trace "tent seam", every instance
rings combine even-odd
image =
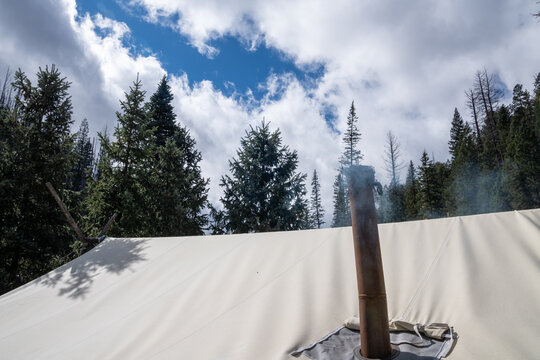
[[[415,307],[418,300],[420,294],[425,287],[430,277],[439,261],[442,256],[443,250],[449,242],[450,236],[456,221],[461,221],[461,217],[456,217],[449,225],[447,232],[444,239],[441,243],[434,258],[427,271],[420,282],[417,288],[403,313],[402,314],[399,319],[405,319]]]

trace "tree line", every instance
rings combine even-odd
[[[219,207],[209,203],[207,196],[210,181],[202,176],[200,165],[202,157],[190,132],[177,117],[172,106],[173,97],[167,77],[163,77],[148,100],[138,76],[119,102],[115,127],[111,135],[105,129],[95,138],[90,137],[88,120],[83,120],[77,132],[73,132],[73,108],[69,92],[70,83],[54,65],[38,71],[35,84],[19,69],[12,78],[7,74],[0,93],[0,294],[8,291],[74,258],[86,250],[67,226],[64,216],[45,186],[45,182],[51,182],[86,235],[95,237],[113,213],[119,214],[108,235],[124,237],[176,236],[306,229],[324,227],[324,211],[318,173],[312,170],[310,195],[307,186],[308,176],[298,170],[298,153],[283,143],[279,128],[273,131],[266,121],[246,130],[235,156],[229,160],[229,173],[220,178],[219,184],[223,191]],[[539,77],[532,96],[520,85],[515,85],[512,105],[502,105],[494,81],[484,72],[478,74],[469,98],[472,115],[471,124],[463,120],[456,110],[452,124],[450,146],[451,159],[445,163],[435,162],[424,151],[418,169],[410,162],[406,182],[400,183],[399,171],[402,167],[398,140],[389,132],[386,155],[392,180],[378,200],[379,221],[398,221],[421,218],[535,207],[539,205],[538,173],[538,148],[540,112]],[[351,223],[345,168],[361,162],[363,156],[359,148],[361,138],[354,101],[349,111],[346,130],[343,134],[344,149],[334,183],[334,206],[331,226],[346,226]]]
[[[494,77],[485,70],[475,73],[472,87],[464,93],[470,113],[469,121],[465,120],[456,108],[451,121],[449,147],[450,159],[444,162],[436,161],[424,150],[420,157],[418,167],[409,161],[404,184],[400,181],[399,172],[406,165],[402,162],[399,142],[392,133],[388,133],[385,149],[386,166],[391,180],[378,200],[378,214],[380,222],[391,222],[514,210],[540,207],[540,74],[536,75],[532,94],[520,84],[514,85],[511,104],[501,104],[503,92],[498,88]]]
[[[86,236],[96,236],[112,214],[117,212],[118,218],[108,234],[112,236],[132,237],[200,235],[206,231],[212,234],[303,229],[322,226],[324,213],[321,203],[320,188],[315,170],[313,175],[311,205],[307,198],[306,175],[298,171],[298,154],[282,143],[280,130],[271,131],[267,122],[247,130],[235,157],[229,161],[230,173],[221,178],[220,185],[223,189],[222,210],[211,205],[207,198],[209,180],[202,176],[200,167],[201,155],[188,129],[180,124],[172,106],[173,96],[167,78],[163,77],[148,100],[138,77],[120,101],[112,136],[105,131],[98,133],[97,139],[90,138],[88,121],[84,118],[78,131],[73,133],[73,108],[69,91],[70,83],[54,65],[39,69],[35,85],[21,69],[11,78],[7,72],[0,94],[0,294],[8,291],[78,256],[86,249],[67,226],[64,216],[45,186],[46,182],[51,182]]]

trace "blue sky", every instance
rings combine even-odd
[[[310,86],[322,76],[324,69],[324,65],[316,64],[307,69],[298,69],[291,57],[276,49],[266,47],[264,43],[251,50],[241,43],[238,38],[231,36],[226,36],[210,41],[210,45],[218,49],[219,53],[211,58],[202,54],[189,44],[189,39],[169,27],[145,21],[142,16],[144,12],[140,6],[132,6],[116,1],[103,1],[79,0],[76,7],[80,14],[88,13],[92,15],[101,14],[111,19],[127,24],[131,31],[131,36],[125,39],[126,46],[131,46],[134,54],[155,54],[168,73],[178,75],[182,73],[188,74],[191,83],[209,79],[216,88],[229,95],[235,93],[243,94],[250,89],[256,98],[260,99],[267,90],[259,84],[264,83],[271,73],[277,74],[292,73],[306,86]]]
[[[202,155],[201,167],[203,175],[210,179],[209,201],[218,206],[221,189],[218,184],[221,176],[228,173],[228,160],[235,156],[245,130],[265,118],[273,129],[280,129],[284,143],[298,152],[299,170],[308,175],[308,184],[314,169],[318,171],[327,223],[332,219],[332,187],[343,146],[340,133],[345,129],[347,112],[353,99],[359,116],[360,149],[364,156],[363,164],[374,165],[377,177],[383,184],[388,180],[383,159],[387,134],[390,130],[400,142],[402,161],[417,163],[424,149],[438,161],[447,160],[449,131],[454,108],[458,109],[465,120],[472,121],[463,93],[472,86],[475,72],[484,69],[495,76],[499,86],[510,89],[519,82],[530,90],[535,76],[540,70],[540,23],[530,15],[539,11],[538,3],[528,0],[453,0],[396,2],[389,0],[227,0],[27,0],[3,2],[0,17],[0,71],[20,68],[32,76],[40,66],[55,64],[71,83],[75,125],[87,117],[92,132],[114,128],[120,101],[138,73],[147,94],[151,94],[162,76],[167,73],[174,96],[173,104],[178,121],[189,129]],[[505,103],[511,94],[507,90]]]

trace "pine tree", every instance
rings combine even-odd
[[[454,160],[456,156],[458,147],[460,143],[463,138],[464,129],[465,127],[465,123],[457,109],[455,108],[453,117],[451,125],[449,146],[449,151],[451,155],[451,159]]]
[[[433,172],[435,196],[431,205],[432,209],[431,217],[441,217],[449,215],[447,206],[448,202],[446,190],[449,186],[450,170],[450,166],[449,162],[437,162],[439,161],[433,163]]]
[[[225,191],[221,200],[226,214],[227,229],[234,233],[256,232],[282,230],[291,230],[307,228],[309,224],[305,185],[306,174],[297,173],[298,159],[297,151],[292,151],[286,146],[282,145],[281,134],[279,130],[271,132],[268,124],[263,122],[259,127],[251,128],[241,140],[241,145],[237,152],[237,157],[229,161],[230,175],[226,175],[221,178],[221,185]]]
[[[151,96],[149,106],[150,116],[149,127],[154,129],[155,142],[157,146],[164,146],[166,141],[174,136],[177,129],[175,122],[176,116],[174,113],[172,104],[173,96],[165,74],[158,85],[157,91]]]
[[[149,126],[154,133],[155,159],[151,165],[152,170],[149,185],[148,183],[149,194],[148,198],[151,203],[152,219],[152,233],[156,236],[168,236],[193,235],[202,234],[207,222],[207,218],[202,212],[207,202],[207,187],[209,180],[203,178],[199,164],[202,159],[200,152],[196,148],[196,143],[187,129],[175,123],[176,117],[171,104],[173,97],[165,75],[160,82],[156,91],[151,97],[149,102],[150,118]]]
[[[538,73],[535,78],[534,87],[534,99],[533,103],[534,113],[534,130],[536,138],[540,138],[540,73]]]
[[[512,106],[511,104],[512,115],[507,150],[508,157],[505,161],[504,166],[504,179],[505,187],[509,194],[511,206],[515,209],[523,209],[532,208],[540,206],[540,184],[539,180],[540,172],[540,139],[536,125],[538,121],[535,117],[535,111],[529,93],[519,84],[514,87]]]
[[[498,120],[497,124],[498,128],[497,131],[499,135],[499,142],[503,151],[503,158],[507,157],[506,149],[507,150],[508,139],[510,131],[511,119],[511,114],[509,109],[506,105],[501,105],[497,112],[497,118]]]
[[[50,258],[69,251],[69,246],[74,240],[57,205],[45,186],[45,182],[50,182],[63,197],[69,172],[73,163],[73,137],[70,133],[72,106],[68,90],[70,85],[54,65],[39,70],[37,74],[37,83],[35,87],[21,69],[16,72],[13,84],[15,95],[13,110],[0,110],[0,145],[1,149],[0,162],[0,275],[0,292],[4,292],[19,285],[50,270]]]
[[[84,119],[81,124],[77,135],[74,149],[76,156],[76,162],[72,170],[71,181],[71,186],[74,191],[81,191],[86,189],[87,178],[92,167],[94,159],[93,158],[93,154],[94,150],[89,137],[89,128],[87,119]]]
[[[96,180],[100,180],[101,176],[99,165],[101,162],[102,158],[106,157],[106,148],[100,145],[103,143],[106,143],[106,147],[110,147],[110,139],[107,132],[107,128],[106,126],[103,132],[98,132],[97,154],[95,158],[92,166],[91,175],[91,179]],[[93,147],[96,147],[94,143]]]
[[[439,162],[434,163],[424,150],[421,159],[421,164],[419,168],[420,209],[421,213],[424,218],[432,218],[444,216],[445,212],[445,199],[444,194],[447,180],[449,176],[449,169],[447,165]]]
[[[209,212],[209,218],[208,225],[209,223],[208,229],[212,235],[221,235],[227,233],[227,224],[225,216],[225,213],[221,210],[216,209],[212,204],[208,204]]]
[[[434,184],[433,174],[432,167],[433,169],[433,164],[428,155],[424,149],[420,161],[420,165],[418,170],[419,174],[420,196],[420,209],[423,217],[429,216],[431,212],[431,208],[430,204],[433,197],[434,189],[433,191]]]
[[[178,128],[175,136],[167,140],[164,146],[157,147],[157,163],[153,168],[150,184],[149,202],[151,202],[152,216],[153,220],[151,224],[152,234],[164,236],[201,235],[207,222],[206,216],[202,212],[207,203],[208,180],[202,179],[199,163],[202,155],[195,149],[195,142],[184,128]]]
[[[337,178],[334,184],[334,212],[333,227],[340,226],[351,226],[351,219],[348,192],[348,182],[344,171],[351,166],[359,164],[363,157],[362,153],[358,148],[358,144],[361,138],[361,134],[358,129],[358,119],[353,100],[347,118],[347,127],[342,139],[344,143],[344,151],[339,160],[340,166],[339,170],[340,175],[338,184]]]
[[[506,211],[511,209],[508,199],[508,194],[505,188],[503,175],[501,168],[507,155],[506,151],[510,127],[510,115],[506,106],[501,106],[494,115],[497,120],[495,129],[492,122],[485,123],[482,132],[484,139],[482,151],[479,155],[472,157],[471,163],[476,162],[477,170],[471,166],[468,174],[464,177],[472,177],[474,173],[478,174],[478,178],[470,178],[467,185],[473,193],[476,187],[477,193],[475,194],[476,204],[474,208],[464,213],[482,213],[502,211]]]
[[[324,210],[322,206],[321,196],[320,191],[320,184],[318,178],[317,172],[318,171],[314,170],[311,184],[312,188],[311,199],[311,209],[312,225],[317,228],[320,229],[324,222],[323,217],[324,219]]]
[[[100,146],[100,150],[94,164],[95,176],[89,179],[87,186],[87,195],[84,200],[84,211],[86,215],[83,219],[82,227],[85,234],[97,234],[100,230],[100,226],[114,213],[119,211],[120,207],[117,203],[120,201],[118,184],[115,183],[118,171],[113,165],[113,159],[109,156],[108,151],[111,147],[111,141],[105,129],[104,133],[98,133]],[[109,232],[114,234],[115,226],[113,226]],[[123,236],[119,231],[118,235]]]
[[[125,94],[125,100],[120,102],[122,111],[116,114],[118,122],[114,132],[114,136],[117,141],[111,143],[110,147],[107,151],[113,160],[118,162],[118,167],[120,171],[120,180],[122,185],[132,186],[139,171],[144,171],[146,162],[149,158],[148,153],[153,150],[149,147],[153,133],[149,126],[149,118],[147,108],[144,102],[146,93],[142,89],[142,84],[138,77],[130,88],[130,92]]]
[[[347,215],[351,211],[347,209],[348,205],[347,196],[345,188],[345,185],[342,173],[339,171],[334,183],[334,210],[333,214],[332,227],[338,227],[349,226],[351,221],[349,216],[347,219]]]
[[[404,192],[404,215],[407,220],[414,220],[419,218],[420,214],[420,210],[419,206],[420,202],[420,193],[419,186],[416,175],[416,171],[411,160],[408,169]]]
[[[20,222],[20,216],[16,216],[16,212],[22,199],[19,197],[20,175],[24,173],[24,168],[19,160],[27,148],[22,140],[26,132],[16,117],[8,100],[8,95],[11,91],[11,87],[7,88],[7,75],[0,97],[0,295],[12,289],[20,284],[18,274],[20,274],[19,263],[22,257],[16,258],[20,246],[19,240],[16,236],[17,225],[14,221]]]
[[[355,109],[353,100],[351,105],[347,119],[347,128],[343,136],[343,141],[345,145],[344,153],[341,155],[340,163],[343,168],[347,168],[351,166],[359,164],[363,157],[360,150],[357,147],[361,137],[361,133],[359,132],[357,124],[358,120]]]
[[[475,141],[473,132],[471,128],[468,124],[458,120],[454,114],[451,132],[451,139],[449,143],[452,159],[450,167],[450,174],[449,185],[447,188],[447,207],[451,215],[465,215],[474,214],[479,211],[477,200],[479,189],[479,167]]]
[[[381,205],[379,211],[381,219],[381,222],[398,222],[406,220],[405,213],[405,187],[400,184],[393,184],[383,187],[383,193],[381,199]]]
[[[141,90],[142,85],[137,77],[129,92],[125,94],[125,100],[120,102],[122,112],[117,112],[117,125],[114,132],[115,141],[108,142],[101,136],[101,146],[106,155],[104,162],[108,162],[112,166],[110,170],[104,167],[97,182],[91,186],[88,199],[88,225],[90,232],[99,232],[99,228],[106,222],[113,212],[119,212],[119,217],[110,232],[111,235],[119,235],[127,237],[142,236],[151,236],[150,230],[153,219],[148,216],[151,212],[149,197],[153,195],[145,191],[148,187],[147,181],[150,177],[151,164],[154,160],[154,148],[152,142],[153,131],[149,127],[149,118],[147,108],[144,102],[145,92]]]

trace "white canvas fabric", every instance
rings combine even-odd
[[[342,324],[343,320],[357,313],[357,296],[351,228],[238,235],[137,239],[108,239],[90,252],[39,279],[0,297],[0,359],[293,359],[288,353],[319,339]],[[452,325],[459,334],[459,339],[449,359],[529,359],[537,357],[540,334],[540,285],[540,210],[512,212],[379,225],[390,318],[425,324],[440,322]]]

